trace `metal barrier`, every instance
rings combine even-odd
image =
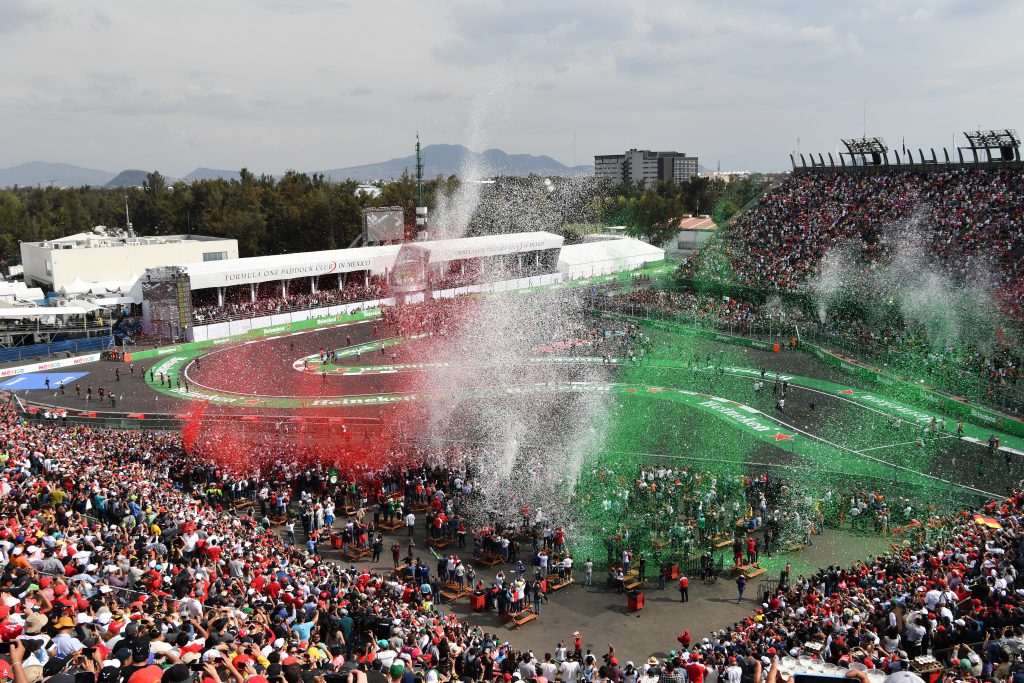
[[[45,357],[49,358],[59,354],[76,355],[84,353],[106,350],[113,346],[115,339],[111,336],[105,336],[82,339],[68,340],[46,344],[36,344],[0,349],[0,363],[4,363]]]
[[[815,324],[802,324],[798,334],[793,323],[788,323],[782,318],[756,324],[725,323],[682,312],[670,312],[629,302],[609,302],[603,297],[593,297],[592,306],[601,310],[711,330],[736,336],[782,344],[796,338],[811,342],[830,350],[872,365],[890,365],[901,357],[889,350],[879,353],[847,337],[823,330]],[[983,406],[1019,416],[1024,414],[1024,386],[996,385],[971,376],[957,377],[954,381],[942,374],[930,374],[927,384],[942,392],[965,397]]]

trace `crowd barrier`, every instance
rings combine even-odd
[[[823,362],[861,380],[874,384],[896,394],[901,399],[924,408],[941,411],[958,418],[980,423],[991,428],[1016,436],[1024,437],[1024,420],[973,404],[965,399],[949,395],[927,386],[913,383],[888,374],[882,371],[845,358],[824,348],[805,342],[799,342],[797,347],[807,351]]]
[[[0,349],[0,363],[46,357],[51,357],[57,354],[76,354],[107,349],[113,346],[114,340],[112,336],[105,336],[61,341],[49,343],[34,344]]]
[[[5,368],[0,368],[0,379],[30,373],[48,370],[53,370],[98,361],[102,357],[99,352],[90,354],[24,365]]]
[[[823,362],[860,380],[880,387],[906,402],[928,410],[940,411],[957,418],[967,420],[1013,436],[1024,437],[1024,420],[977,405],[959,397],[950,396],[925,385],[918,385],[887,374],[880,370],[849,360],[816,345],[800,341],[797,348],[808,352]],[[777,344],[757,339],[726,334],[716,331],[669,322],[607,311],[598,311],[602,316],[629,320],[650,328],[688,334],[715,341],[768,351],[776,350]]]

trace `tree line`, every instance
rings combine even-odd
[[[413,226],[417,195],[416,180],[407,173],[393,181],[378,183],[379,196],[357,191],[357,181],[335,181],[320,175],[290,171],[281,176],[255,175],[243,168],[238,178],[169,183],[159,172],[150,172],[141,188],[91,188],[23,187],[0,191],[0,257],[7,263],[18,262],[20,241],[43,241],[90,230],[95,226],[126,227],[126,202],[134,231],[139,236],[197,234],[237,239],[241,257],[349,247],[362,231],[362,210],[369,207],[400,206],[405,212],[407,225]],[[470,205],[465,234],[481,234],[542,229],[560,233],[568,224],[625,225],[631,234],[661,245],[673,232],[663,226],[668,219],[687,213],[712,215],[716,220],[724,220],[763,191],[767,180],[759,176],[728,182],[703,178],[651,188],[606,186],[589,178],[506,177],[475,188],[465,188],[455,176],[424,181],[424,198],[434,221],[460,220],[460,202]]]

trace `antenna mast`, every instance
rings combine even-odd
[[[126,189],[124,193],[125,210],[126,216],[126,230],[129,237],[133,236],[132,228],[132,224],[130,220],[129,209]]]
[[[424,206],[423,191],[423,168],[421,150],[421,146],[418,132],[417,130],[416,139],[416,171],[417,193],[417,206]]]
[[[416,222],[416,239],[427,239],[428,235],[428,230],[427,222],[428,210],[425,204],[423,192],[423,166],[420,141],[418,131],[416,132],[416,171],[417,193],[417,205],[415,210]]]

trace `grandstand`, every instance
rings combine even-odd
[[[780,681],[811,673],[874,680],[1012,681],[1024,668],[1024,588],[1018,588],[1024,478],[1020,348],[1013,316],[1019,313],[1024,171],[1003,137],[980,136],[972,145],[1002,144],[997,153],[946,163],[888,161],[884,141],[849,141],[846,161],[800,167],[683,264],[673,282],[656,279],[663,251],[629,238],[565,246],[556,235],[533,233],[191,264],[148,271],[142,284],[145,323],[176,343],[1,370],[8,401],[1,409],[0,586],[0,639],[10,644],[0,660],[14,682],[256,683],[501,681],[646,683]],[[921,276],[966,292],[982,272],[1006,312],[940,319],[973,325],[952,338],[908,307]],[[530,406],[541,406],[525,429],[500,431]],[[572,442],[572,434],[596,414],[589,441]],[[102,421],[117,419],[141,429],[105,430]],[[926,296],[962,303],[936,286]],[[903,273],[879,289],[878,272]],[[525,329],[522,348],[505,340]]]

